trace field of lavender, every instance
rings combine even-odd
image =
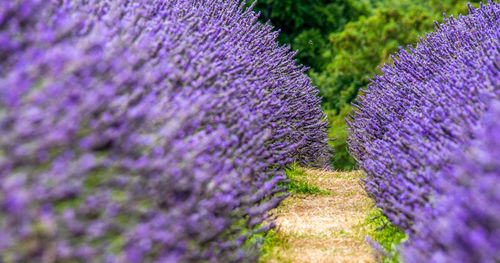
[[[410,47],[394,55],[392,64],[382,68],[383,75],[375,76],[355,105],[356,110],[349,123],[349,143],[351,151],[366,174],[364,182],[366,190],[390,222],[409,235],[409,241],[402,245],[405,262],[500,262],[500,155],[499,105],[500,99],[500,3],[490,2],[475,9],[471,7],[467,16],[449,17],[441,24],[436,24],[436,31],[425,35],[416,47]]]
[[[262,239],[274,225],[272,211],[288,196],[286,170],[297,165],[328,169],[331,152],[328,143],[328,124],[317,89],[306,74],[307,68],[295,62],[295,52],[277,42],[278,32],[268,23],[259,22],[257,13],[240,0],[150,0],[138,1],[108,0],[0,0],[0,262],[256,262],[261,252]],[[500,262],[500,3],[491,1],[476,8],[470,6],[468,15],[447,18],[415,46],[400,50],[363,91],[354,104],[355,110],[348,123],[350,152],[364,172],[363,181],[365,190],[388,220],[409,237],[397,250],[401,262]]]

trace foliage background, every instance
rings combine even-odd
[[[320,91],[323,107],[327,114],[332,127],[330,129],[331,146],[335,152],[331,161],[334,168],[340,170],[349,170],[355,168],[355,161],[348,153],[346,140],[347,136],[345,120],[352,110],[351,104],[363,87],[369,83],[368,78],[380,72],[377,67],[390,62],[390,55],[400,48],[415,44],[419,37],[425,37],[422,33],[433,30],[435,21],[442,22],[443,13],[455,15],[466,14],[468,1],[476,7],[478,0],[415,0],[411,1],[397,0],[259,0],[253,9],[261,12],[261,21],[270,21],[277,29],[281,29],[279,40],[281,44],[289,45],[295,50],[299,50],[297,57],[298,62],[311,68],[307,73]]]

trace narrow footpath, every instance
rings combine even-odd
[[[323,191],[319,194],[293,194],[284,201],[274,212],[277,217],[276,225],[278,229],[275,234],[275,239],[281,240],[273,245],[268,253],[263,257],[262,261],[271,263],[278,262],[304,263],[343,262],[376,262],[371,248],[365,241],[365,234],[362,223],[366,218],[373,205],[372,201],[367,197],[360,184],[360,172],[338,172],[304,169],[304,176],[301,180]]]

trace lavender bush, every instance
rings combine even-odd
[[[357,102],[356,110],[349,122],[350,137],[349,142],[351,152],[366,173],[365,188],[391,222],[407,232],[412,232],[418,208],[430,207],[429,198],[436,193],[435,181],[439,172],[450,165],[455,149],[459,148],[469,141],[472,136],[468,129],[476,124],[492,99],[500,97],[500,3],[491,2],[476,9],[470,7],[470,15],[445,19],[443,24],[436,24],[436,32],[425,35],[417,45],[401,51],[393,57],[393,64],[381,68],[383,74],[376,76]]]
[[[236,0],[181,1],[173,0],[123,1],[79,0],[55,1],[35,0],[0,1],[0,262],[238,262],[255,260],[248,237],[269,227],[260,227],[269,210],[277,205],[283,197],[273,195],[282,191],[276,184],[283,178],[280,168],[292,162],[317,163],[326,152],[326,126],[317,93],[304,73],[305,68],[295,65],[292,52],[276,43],[277,34],[270,25],[257,23],[257,15]]]
[[[423,213],[416,227],[416,233],[406,246],[403,252],[407,263],[434,262],[451,262],[489,263],[500,262],[500,122],[500,105],[498,101],[488,113],[481,122],[481,126],[475,131],[473,143],[463,153],[459,153],[455,161],[456,165],[452,168],[444,172],[447,180],[440,180],[437,188],[440,189],[440,194],[435,202],[435,209],[430,213]]]

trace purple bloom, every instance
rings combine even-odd
[[[16,0],[0,2],[0,140],[0,261],[37,262],[48,258],[57,261],[138,262],[235,262],[255,260],[248,237],[259,231],[269,209],[276,206],[283,197],[273,195],[283,190],[276,184],[282,179],[281,166],[296,162],[318,164],[327,152],[326,134],[327,128],[316,89],[312,87],[303,66],[295,66],[294,53],[278,45],[271,26],[258,23],[256,14],[237,1],[186,1],[164,0],[130,1],[71,0],[66,1]]]
[[[425,35],[417,46],[402,50],[393,57],[393,64],[387,65],[381,68],[383,74],[374,77],[364,94],[358,99],[355,112],[349,124],[350,137],[349,142],[351,152],[366,173],[365,188],[388,219],[402,230],[412,233],[418,209],[430,206],[429,200],[436,194],[436,182],[441,171],[449,167],[456,151],[468,143],[473,137],[469,130],[477,124],[491,100],[500,98],[500,4],[492,1],[488,5],[476,9],[470,8],[470,15],[446,19],[444,23],[436,26],[436,32]]]
[[[434,209],[430,211],[421,211],[415,233],[403,249],[403,254],[407,262],[434,262],[438,263],[453,262],[473,262],[483,263],[500,261],[500,119],[500,102],[497,101],[484,117],[474,132],[474,139],[466,149],[457,153],[453,167],[445,171],[436,185],[440,192],[433,203]]]

